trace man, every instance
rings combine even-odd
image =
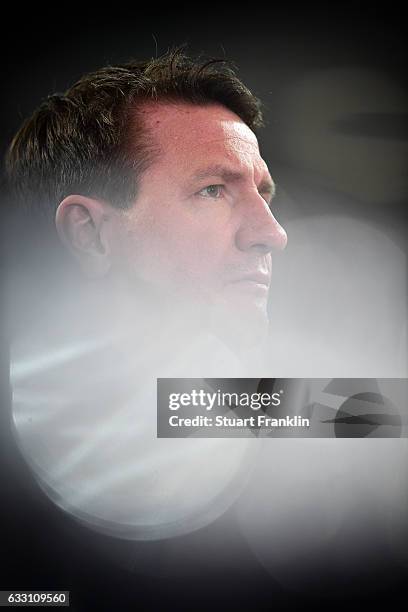
[[[266,332],[268,291],[271,279],[272,251],[282,249],[286,243],[286,234],[271,212],[274,184],[260,153],[254,130],[263,123],[259,102],[224,63],[194,61],[175,51],[155,60],[105,68],[85,76],[64,94],[49,97],[23,126],[10,146],[7,165],[11,184],[19,198],[55,221],[59,237],[87,276],[100,278],[109,292],[133,288],[140,307],[142,298],[148,300],[150,310],[152,295],[157,302],[180,306],[196,319],[198,310],[230,342],[259,340]],[[247,334],[245,322],[251,324],[251,333]]]
[[[272,252],[284,248],[287,235],[272,214],[274,183],[260,154],[254,130],[263,123],[259,102],[224,63],[192,61],[177,50],[155,60],[102,69],[83,77],[64,94],[51,96],[26,121],[10,146],[7,163],[10,186],[22,212],[45,220],[39,223],[40,251],[36,273],[29,281],[30,299],[19,300],[24,316],[29,303],[29,324],[13,337],[12,358],[13,419],[20,448],[44,489],[58,505],[97,530],[131,538],[158,538],[191,531],[223,513],[236,497],[250,465],[251,440],[169,440],[156,438],[155,389],[156,377],[221,376],[249,374],[240,364],[266,336],[268,291],[271,280]],[[60,248],[53,239],[57,234],[70,257],[62,267]]]
[[[298,556],[293,537],[293,513],[299,510],[297,525],[300,543],[304,541],[304,521],[311,515],[311,549],[316,550],[314,524],[320,537],[319,511],[327,523],[327,501],[308,513],[305,501],[319,496],[305,475],[312,465],[313,484],[321,476],[324,490],[328,480],[321,446],[312,448],[269,446],[254,465],[252,440],[156,439],[154,393],[156,376],[229,376],[234,352],[244,359],[266,334],[268,291],[273,251],[285,247],[286,235],[271,213],[273,182],[259,153],[254,131],[262,124],[258,102],[228,69],[193,62],[176,52],[152,62],[105,69],[84,77],[63,96],[51,96],[23,127],[12,144],[8,158],[9,179],[17,198],[25,204],[23,215],[32,212],[39,225],[38,270],[29,292],[36,300],[20,300],[20,312],[29,322],[15,337],[12,362],[13,422],[18,445],[44,491],[58,506],[93,530],[128,540],[163,540],[163,547],[152,552],[139,543],[120,553],[117,541],[108,537],[100,547],[104,555],[117,555],[128,568],[140,565],[148,575],[179,573],[185,586],[187,573],[200,567],[222,567],[227,556],[233,575],[220,572],[223,584],[238,601],[246,590],[251,569],[245,547],[231,530],[235,523],[226,513],[242,491],[250,470],[261,476],[243,499],[239,518],[250,534],[249,540],[266,565],[281,562],[286,575],[291,554],[304,564],[305,555]],[[69,520],[65,539],[50,556],[57,576],[87,573],[87,563],[71,563],[72,549],[80,545],[85,529],[76,534]],[[54,217],[59,238],[89,280],[82,283],[77,266],[62,270],[58,246],[51,245],[56,259],[47,256],[42,240],[54,235]],[[98,593],[98,585],[111,579],[111,568],[100,576],[99,554],[91,592]],[[171,538],[196,531],[197,538],[183,556],[183,541]],[[195,606],[198,593],[212,589],[207,579],[191,592]],[[57,522],[54,516],[38,538],[43,541]],[[293,503],[293,484],[308,491]],[[338,476],[338,455],[333,453],[333,472]],[[198,529],[216,521],[214,533]],[[268,594],[272,592],[270,577],[263,585]],[[11,532],[9,550],[15,549],[15,535]],[[253,373],[246,365],[237,375]],[[336,494],[335,501],[342,508],[342,494]],[[32,539],[34,521],[25,532]],[[60,561],[68,549],[66,566]],[[282,468],[293,465],[293,474]]]

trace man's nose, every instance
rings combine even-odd
[[[266,254],[273,250],[282,250],[286,247],[287,241],[287,235],[284,229],[275,218],[265,200],[261,196],[245,207],[245,211],[239,228],[236,234],[236,245],[241,251],[255,250],[262,254]]]

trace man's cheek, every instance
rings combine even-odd
[[[180,218],[177,223],[162,218],[161,223],[155,223],[154,227],[138,225],[127,236],[127,258],[135,275],[145,281],[151,281],[153,284],[169,288],[173,285],[175,290],[190,288],[196,290],[198,285],[206,289],[215,288],[221,281],[220,269],[225,258],[225,248],[223,248],[223,237],[213,229],[209,232],[207,227],[196,226]]]

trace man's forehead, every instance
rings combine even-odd
[[[209,104],[204,106],[181,102],[162,102],[160,103],[146,104],[141,111],[142,116],[146,126],[152,132],[159,143],[179,146],[183,143],[209,144],[214,143],[220,143],[229,141],[231,147],[251,148],[259,152],[257,138],[250,128],[234,113],[220,104]]]

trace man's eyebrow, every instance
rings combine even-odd
[[[217,164],[215,165],[209,166],[193,174],[193,180],[202,180],[207,178],[216,176],[226,181],[236,181],[244,178],[244,174],[238,171],[232,170],[222,165]],[[259,193],[269,193],[273,199],[276,190],[274,182],[269,178],[264,178],[258,187]]]
[[[217,164],[215,165],[209,166],[193,174],[192,178],[195,180],[201,180],[213,176],[217,176],[225,180],[241,180],[244,176],[241,172],[232,170],[222,165]]]
[[[263,179],[258,188],[259,193],[266,193],[270,195],[271,199],[273,199],[276,194],[276,186],[274,182],[270,179]]]

